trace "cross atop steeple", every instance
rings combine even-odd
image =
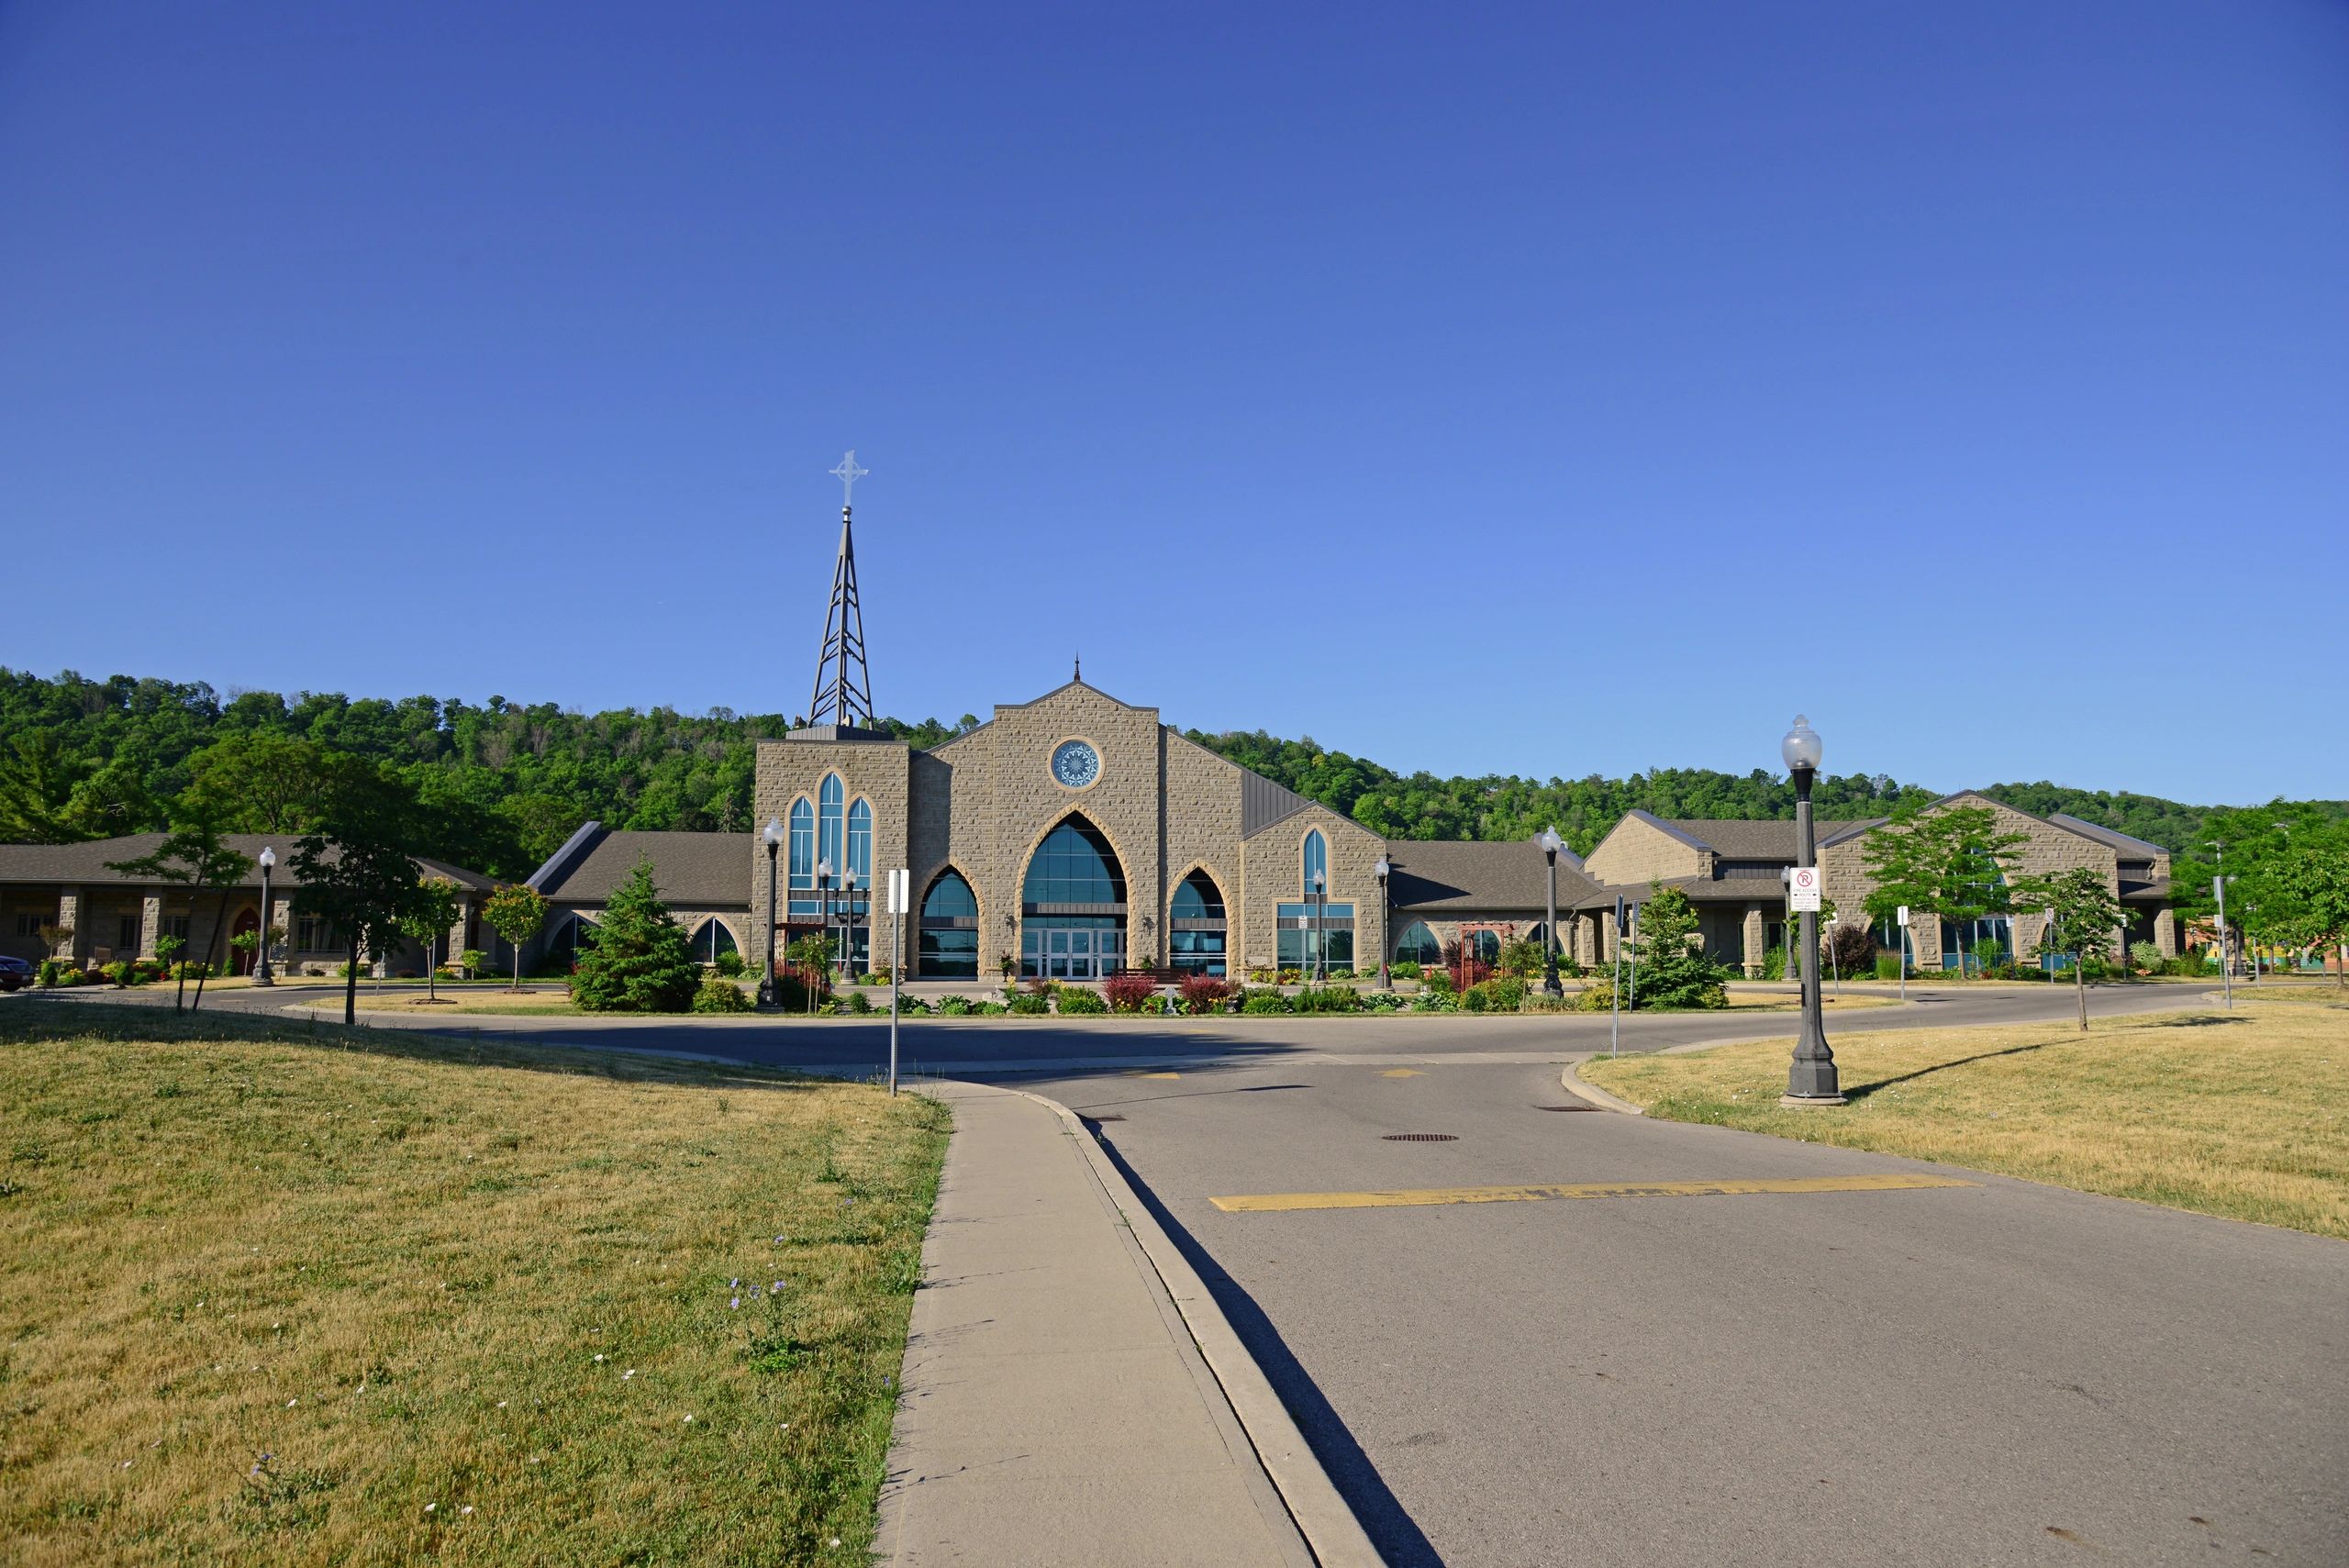
[[[870,472],[856,465],[852,448],[831,473],[844,484],[841,528],[825,630],[807,724],[869,728],[874,723],[855,569],[849,496],[854,482]]]

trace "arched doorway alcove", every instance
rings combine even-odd
[[[1120,862],[1107,838],[1084,815],[1072,813],[1049,831],[1031,855],[1023,882],[1020,967],[1022,977],[1076,981],[1098,979],[1122,967],[1126,950],[1127,890]]]

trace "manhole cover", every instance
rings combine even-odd
[[[1383,1136],[1383,1140],[1414,1142],[1445,1142],[1457,1140],[1456,1135],[1427,1132],[1407,1132]]]
[[[1601,1107],[1585,1104],[1570,1104],[1566,1105],[1544,1106],[1534,1107],[1540,1110],[1556,1113],[1564,1113],[1595,1111]]]

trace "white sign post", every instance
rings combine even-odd
[[[1900,950],[1899,959],[1900,983],[1899,999],[1905,1004],[1905,981],[1908,960],[1908,934],[1910,922],[1909,907],[1904,905],[1897,907],[1897,921]]]
[[[1792,912],[1820,912],[1821,908],[1821,889],[1820,873],[1816,867],[1799,867],[1794,869],[1789,879],[1789,907]]]
[[[904,917],[909,907],[909,869],[889,871],[887,877],[887,913],[892,918],[892,964],[888,1088],[892,1097],[897,1094],[899,995],[901,981]]]

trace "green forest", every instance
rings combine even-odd
[[[339,694],[244,692],[225,698],[209,684],[127,677],[41,676],[0,667],[0,841],[63,841],[166,828],[174,801],[207,785],[229,815],[228,829],[281,830],[268,803],[269,781],[303,748],[373,756],[398,770],[430,808],[440,839],[424,851],[503,878],[526,876],[585,818],[637,829],[748,830],[756,741],[785,734],[788,716],[623,709],[586,715],[551,704],[351,697]],[[1188,732],[1189,739],[1395,839],[1517,840],[1554,822],[1577,852],[1586,852],[1625,812],[1638,806],[1667,817],[1787,818],[1794,815],[1792,786],[1760,769],[1742,776],[1700,769],[1659,769],[1621,779],[1399,774],[1373,761],[1262,732]],[[2194,844],[2211,809],[2140,795],[2074,789],[2043,783],[1989,785],[1987,793],[2033,813],[2062,811],[2182,851]],[[1819,781],[1813,798],[1823,819],[1874,817],[1970,781],[1903,784],[1885,776],[1831,775]],[[882,721],[911,745],[932,747],[980,722],[967,714],[955,723]],[[2318,803],[2327,817],[2349,812],[2343,803]]]

